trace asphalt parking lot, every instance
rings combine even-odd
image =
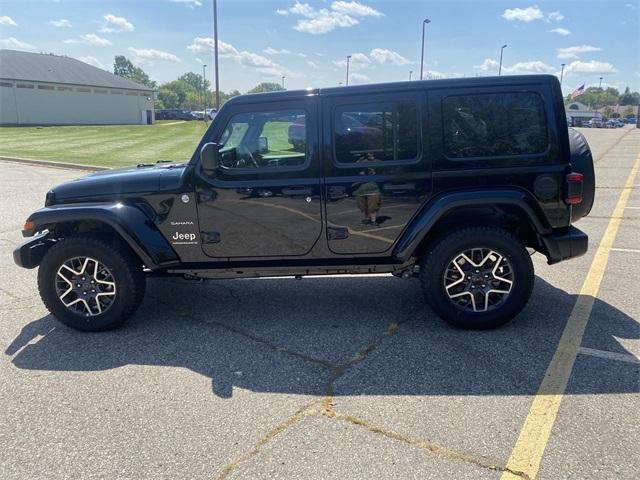
[[[123,330],[98,334],[78,333],[59,324],[44,309],[36,292],[36,272],[15,267],[10,253],[21,240],[20,229],[28,214],[43,204],[45,192],[55,184],[80,176],[78,171],[2,162],[1,188],[0,285],[0,478],[7,479],[235,479],[258,478],[307,479],[344,478],[435,479],[530,478],[533,471],[541,479],[640,479],[640,292],[637,281],[640,264],[640,176],[634,176],[640,163],[640,130],[629,128],[615,130],[584,130],[596,158],[597,196],[591,215],[576,225],[590,235],[590,250],[586,256],[550,267],[539,254],[534,256],[537,278],[532,300],[514,322],[496,331],[472,332],[450,329],[424,305],[417,281],[380,276],[218,281],[200,285],[165,279],[150,279],[144,305]]]

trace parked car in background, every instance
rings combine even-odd
[[[584,123],[583,126],[584,126],[588,125],[588,128],[603,128],[603,123],[600,119],[594,118],[587,122],[587,124],[585,125]]]
[[[155,112],[155,120],[194,120],[196,117],[190,111],[182,109],[156,109]]]
[[[208,116],[210,120],[214,120],[213,119],[217,113],[217,110],[214,108],[206,108],[205,111]]]
[[[205,118],[205,112],[203,111],[192,111],[191,114],[194,115],[195,119],[198,120],[204,120]]]

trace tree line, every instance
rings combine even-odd
[[[211,90],[210,82],[201,75],[193,72],[187,72],[175,80],[158,85],[155,81],[151,80],[147,73],[124,56],[115,56],[113,74],[126,78],[154,89],[158,92],[155,102],[155,109],[179,108],[189,110],[201,110],[203,106],[212,107],[215,102],[215,92]],[[257,93],[284,90],[280,83],[264,82],[251,89],[246,93]],[[242,94],[236,89],[229,92],[220,91],[220,99],[221,105],[230,98]]]
[[[604,107],[608,107],[616,105],[627,106],[640,105],[640,93],[636,92],[631,92],[628,86],[622,94],[615,88],[609,87],[605,89],[597,87],[588,87],[583,94],[574,100],[589,106],[593,109],[599,109]],[[571,102],[570,94],[565,101]],[[630,112],[634,109],[628,108]]]

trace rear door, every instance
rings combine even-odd
[[[198,212],[203,251],[206,255],[216,258],[255,258],[303,256],[311,250],[321,234],[321,200],[318,150],[317,101],[315,96],[300,100],[242,104],[224,109],[216,118],[216,124],[211,141],[220,144],[220,168],[211,176],[200,174],[197,184]]]
[[[413,92],[367,95],[344,95],[325,97],[323,101],[323,142],[326,146],[324,163],[326,196],[327,240],[331,252],[341,254],[379,254],[389,251],[405,227],[431,193],[431,166],[425,151],[423,132],[426,126],[426,93],[414,91]]]

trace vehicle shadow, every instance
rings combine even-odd
[[[332,278],[304,279],[265,279],[257,281],[223,281],[196,285],[174,280],[156,279],[149,282],[148,296],[141,310],[124,329],[96,334],[80,333],[63,326],[49,315],[27,324],[6,349],[12,363],[20,369],[48,371],[99,371],[130,365],[184,367],[211,379],[214,394],[229,399],[234,387],[261,392],[324,395],[333,365],[353,363],[338,382],[333,395],[534,395],[558,343],[576,298],[537,277],[533,297],[524,312],[508,326],[492,331],[463,331],[448,326],[424,305],[418,283],[389,277],[365,277],[358,279]],[[619,353],[627,353],[616,338],[635,339],[640,337],[638,323],[612,306],[596,298],[590,324],[597,325],[598,348]],[[623,364],[613,369],[615,377],[570,385],[570,394],[589,394],[638,392],[636,364]],[[385,335],[391,324],[394,334]],[[366,354],[364,361],[358,357],[358,352]]]

